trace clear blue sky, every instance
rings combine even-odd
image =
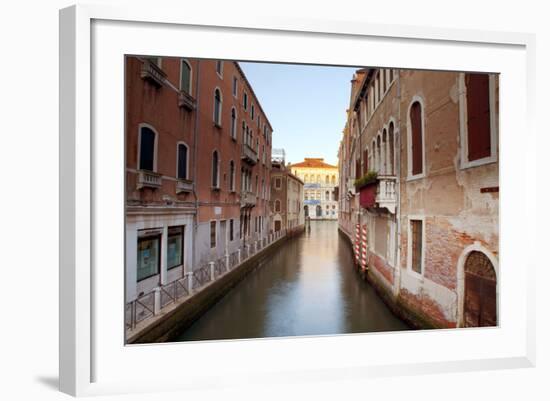
[[[346,110],[349,106],[350,84],[353,74],[357,68],[301,65],[240,62],[240,66],[244,71],[273,128],[273,148],[284,148],[286,152],[286,161],[294,163],[301,161],[305,157],[323,157],[327,163],[336,165],[338,146],[346,120]]]

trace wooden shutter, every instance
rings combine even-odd
[[[178,178],[181,179],[187,179],[187,148],[184,144],[179,144],[178,147]]]
[[[466,74],[465,78],[467,93],[467,116],[468,138],[468,160],[471,161],[491,156],[490,110],[489,93],[489,78],[488,74]]]
[[[423,156],[422,158],[423,151],[422,128],[422,113],[421,106],[419,102],[415,102],[411,107],[410,115],[412,136],[411,134],[412,146],[412,175],[421,174],[423,171]]]
[[[150,129],[146,127],[142,127],[141,130],[140,155],[140,163],[139,168],[142,170],[154,171],[154,153],[155,133]]]

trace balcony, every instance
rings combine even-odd
[[[196,102],[195,98],[186,92],[181,90],[178,94],[178,105],[180,108],[184,108],[188,110],[189,111],[193,111],[196,107]]]
[[[256,204],[256,194],[252,192],[246,191],[242,191],[241,194],[241,207],[254,207]]]
[[[138,172],[137,185],[137,189],[148,188],[160,188],[162,183],[161,175],[150,171],[140,170]]]
[[[386,208],[390,213],[395,214],[396,210],[397,201],[396,184],[396,176],[378,176],[378,186],[376,194],[376,202],[379,208]]]
[[[141,78],[146,80],[150,82],[158,88],[164,85],[167,75],[157,64],[152,61],[148,59],[144,59],[141,69]]]
[[[258,156],[256,152],[251,146],[247,144],[243,144],[242,146],[241,159],[247,163],[251,165],[255,165],[258,161]]]
[[[396,185],[396,176],[378,176],[376,180],[360,187],[357,189],[360,195],[359,203],[362,208],[386,208],[390,213],[395,214],[397,202]]]
[[[177,194],[182,193],[187,193],[192,192],[193,188],[193,182],[189,180],[179,179],[176,183],[176,192]]]

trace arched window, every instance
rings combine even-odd
[[[191,68],[188,62],[187,61],[182,59],[181,61],[180,74],[180,90],[189,94],[191,94]]]
[[[327,184],[329,184],[329,179],[330,181],[329,175],[326,175],[325,182]]]
[[[388,172],[388,174],[393,175],[395,175],[395,164],[394,133],[394,126],[393,122],[390,122],[389,129],[388,145],[389,147],[389,164],[390,168]]]
[[[317,178],[316,182],[318,183],[321,183],[321,177],[318,173]]]
[[[211,183],[213,188],[219,188],[219,158],[218,151],[214,151],[212,157],[212,174],[211,179],[212,179]]]
[[[139,150],[139,170],[155,171],[155,151],[156,133],[150,128],[146,126],[140,126]]]
[[[387,132],[385,128],[383,129],[382,138],[382,142],[381,149],[382,155],[381,159],[383,164],[382,169],[383,174],[388,174],[389,168],[387,146]]]
[[[229,171],[230,169],[229,182],[229,187],[230,191],[234,191],[235,189],[235,164],[233,160],[230,161],[230,166]]]
[[[237,116],[235,108],[233,107],[231,110],[231,125],[230,134],[233,139],[236,139],[237,133],[236,134],[237,124]]]
[[[327,191],[325,193],[325,200],[328,201],[330,200],[330,193],[331,192]],[[328,204],[327,207],[328,209]]]
[[[423,174],[423,134],[422,107],[419,101],[415,101],[411,106],[409,115],[410,131],[410,168],[411,175]]]
[[[336,183],[336,176],[334,175],[332,175],[332,178],[331,183],[334,184]]]
[[[177,178],[180,179],[184,179],[184,180],[188,179],[188,147],[182,143],[178,143],[177,161],[178,159],[177,168]]]
[[[242,126],[242,141],[244,145],[246,142],[246,124],[244,120],[243,119]]]
[[[214,95],[214,111],[213,118],[214,122],[217,126],[221,126],[221,122],[222,102],[222,97],[221,92],[220,90],[216,88]]]
[[[275,210],[276,212],[280,212],[281,210],[281,204],[280,200],[276,200],[275,203]]]
[[[376,147],[377,171],[380,174],[382,174],[382,164],[381,145],[381,138],[379,134],[376,139]]]
[[[373,139],[372,144],[372,167],[373,171],[377,171],[378,160],[377,156],[376,147],[376,141],[377,140]]]

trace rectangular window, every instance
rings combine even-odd
[[[234,76],[233,78],[232,89],[232,93],[234,97],[237,97],[238,87],[238,82],[237,77]]]
[[[221,60],[217,60],[216,63],[216,71],[221,77],[223,73],[223,61]]]
[[[167,268],[170,269],[179,266],[183,265],[183,240],[184,238],[183,227],[170,227],[168,230],[167,257]]]
[[[491,156],[491,138],[490,115],[489,82],[489,74],[466,74],[465,76],[467,107],[468,150],[468,160],[473,161]]]
[[[248,96],[246,92],[244,92],[243,97],[243,105],[245,112],[248,108]]]
[[[211,248],[215,248],[216,246],[216,221],[211,221],[210,224],[210,246]]]
[[[422,220],[410,220],[411,242],[411,269],[417,273],[422,274],[422,250],[423,246],[422,239],[423,224]]]
[[[177,178],[180,179],[187,179],[187,146],[183,144],[178,144],[178,165]]]
[[[232,241],[234,240],[234,221],[235,220],[231,219],[229,221],[229,240]]]
[[[159,235],[147,237],[138,238],[137,273],[137,282],[153,276],[159,274],[160,270],[160,242],[161,236]]]
[[[252,104],[251,107],[251,119],[254,120],[254,116],[255,110],[254,104]]]
[[[276,189],[280,189],[281,187],[281,180],[280,178],[276,178],[275,181],[275,187]]]

